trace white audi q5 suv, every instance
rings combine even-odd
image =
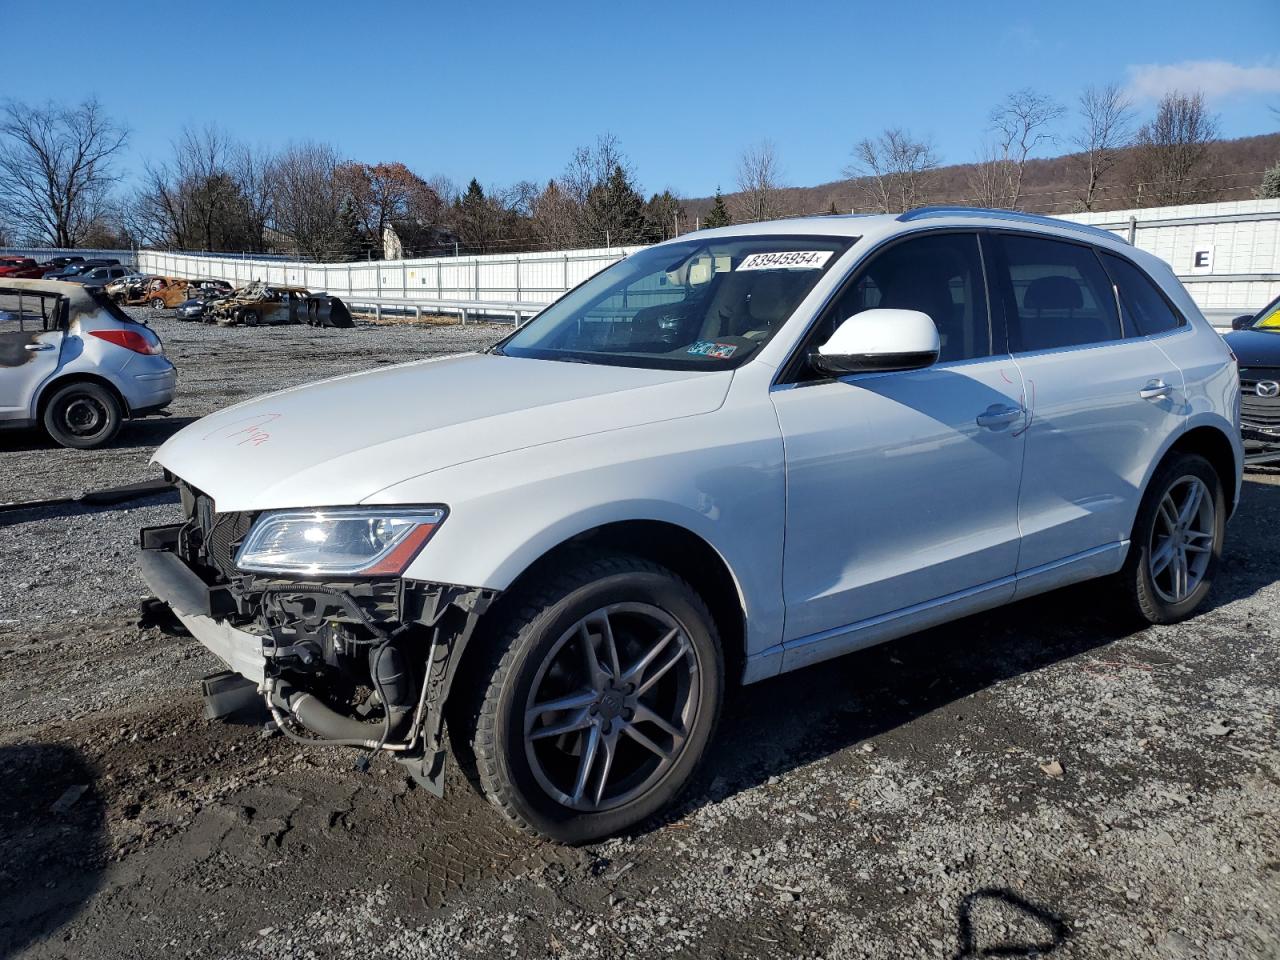
[[[928,208],[896,216],[822,217],[701,231],[641,251],[589,279],[488,351],[364,372],[269,395],[210,415],[169,439],[154,458],[181,488],[185,520],[141,532],[142,567],[157,596],[153,617],[190,632],[229,665],[205,684],[211,714],[261,697],[290,737],[392,754],[430,788],[440,791],[444,718],[469,741],[481,789],[519,827],[565,842],[584,842],[634,825],[671,801],[708,751],[727,682],[752,682],[1075,581],[1106,577],[1122,611],[1156,624],[1189,617],[1208,593],[1242,477],[1235,359],[1163,262],[1098,229],[1004,211]]]

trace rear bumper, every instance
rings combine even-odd
[[[119,376],[119,387],[131,411],[150,412],[167,406],[175,397],[177,373],[176,369],[166,357],[147,357],[144,362],[132,361]]]

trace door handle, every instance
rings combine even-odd
[[[975,418],[977,425],[988,429],[996,430],[1011,424],[1023,416],[1024,412],[1021,407],[1002,404],[993,404]]]
[[[47,343],[32,343],[24,345],[26,350],[34,352],[51,350],[54,349],[54,345]]]
[[[1158,377],[1149,381],[1144,387],[1139,390],[1139,396],[1143,399],[1149,400],[1170,398],[1173,388]]]

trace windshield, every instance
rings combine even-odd
[[[746,361],[776,334],[817,282],[856,238],[838,237],[752,236],[735,238],[693,239],[646,249],[601,272],[560,299],[494,349],[497,354],[519,357],[672,369],[726,369]]]
[[[1261,310],[1256,316],[1249,329],[1273,332],[1280,332],[1280,297],[1278,297]]]

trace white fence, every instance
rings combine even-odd
[[[222,278],[238,286],[255,279],[333,293],[355,304],[396,305],[505,316],[531,314],[583,280],[641,247],[617,247],[587,250],[329,264],[149,251],[138,252],[138,268],[145,272],[191,278]],[[1280,200],[1256,200],[1071,215],[1062,218],[1103,227],[1168,261],[1201,308],[1218,324],[1234,315],[1258,309],[1280,293]]]
[[[592,275],[642,247],[617,247],[585,250],[332,264],[228,258],[150,251],[139,251],[139,269],[147,272],[179,277],[225,279],[237,286],[255,280],[337,294],[353,304],[376,303],[389,307],[402,300],[407,305],[450,304],[449,310],[466,303],[471,313],[513,314],[515,305],[527,304],[529,315]]]
[[[1214,321],[1257,310],[1280,294],[1280,199],[1238,201],[1068,215],[1062,218],[1101,227],[1116,233],[1169,263],[1203,311]]]

